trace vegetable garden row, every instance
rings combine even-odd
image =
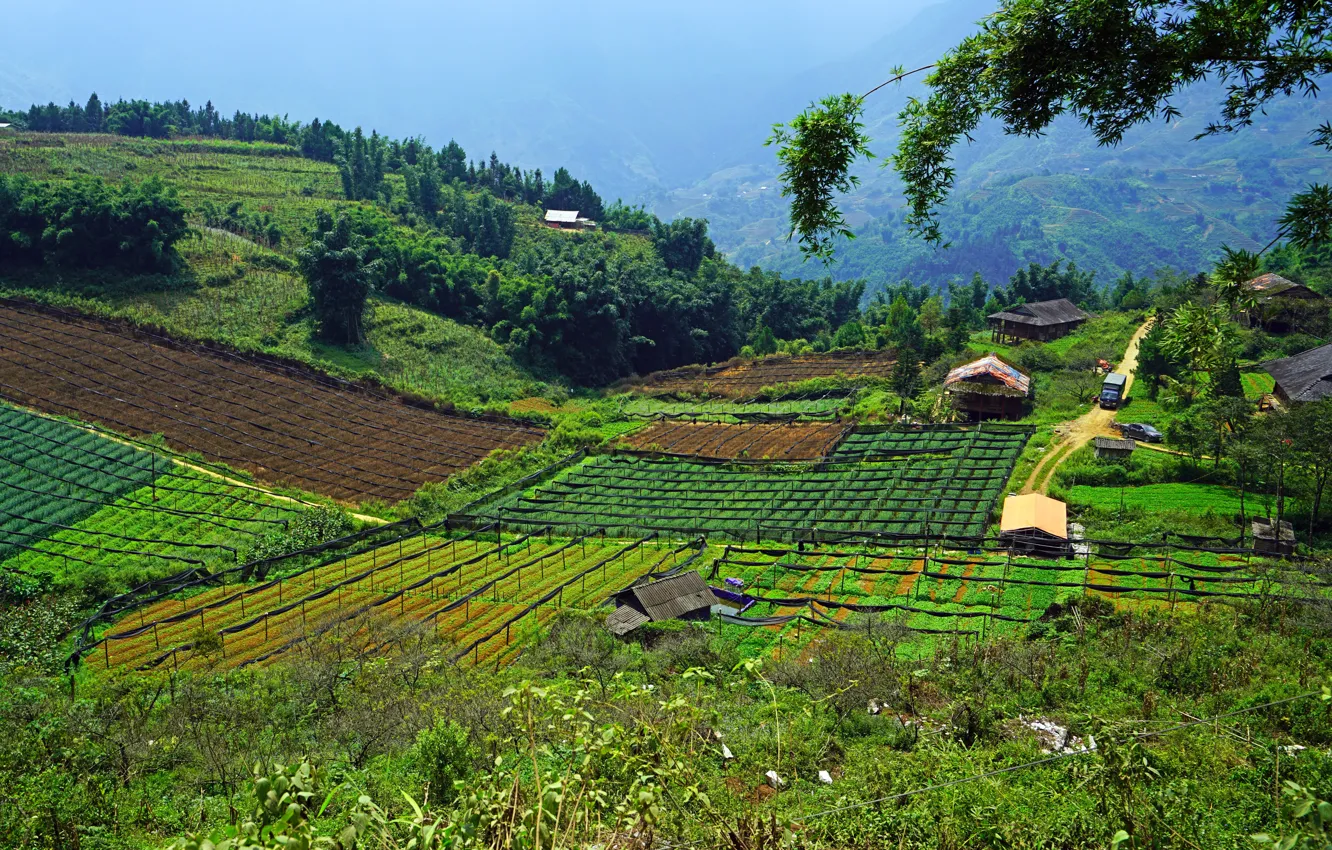
[[[380,498],[395,501],[408,497],[424,482],[443,478],[478,461],[494,449],[518,447],[541,439],[543,431],[512,420],[452,415],[421,407],[374,389],[341,382],[303,368],[208,347],[184,343],[88,318],[4,299],[0,309],[0,395],[28,407],[97,422],[132,435],[163,434],[171,447],[248,470],[264,480],[285,483],[341,499]]]
[[[285,525],[301,506],[185,468],[153,452],[119,442],[57,420],[0,404],[0,513],[0,568],[45,575],[103,589],[124,588],[193,566],[233,563],[243,549],[271,529]]]
[[[897,629],[896,640],[918,652],[927,651],[935,641],[1024,633],[1036,625],[1060,597],[1087,595],[1106,597],[1119,609],[1154,607],[1175,608],[1250,597],[1303,597],[1328,594],[1325,578],[1304,576],[1299,565],[1253,559],[1249,554],[1163,547],[1128,555],[1115,555],[1111,548],[1070,559],[1019,558],[991,546],[967,552],[944,552],[930,548],[785,548],[729,545],[712,564],[709,583],[732,592],[743,613],[720,619],[714,628],[747,655],[817,652],[809,644],[826,628]]]
[[[736,540],[828,540],[852,537],[978,540],[983,536],[989,515],[1027,439],[1027,431],[947,427],[907,431],[873,430],[864,434],[851,433],[843,443],[856,441],[845,461],[824,463],[733,463],[675,458],[662,459],[620,455],[595,456],[552,472],[525,489],[499,494],[467,508],[475,521],[501,520],[507,527],[607,528],[610,533],[625,536],[655,531],[693,537],[701,535]]]
[[[457,661],[481,664],[512,656],[529,633],[560,609],[596,607],[619,588],[682,557],[682,548],[649,537],[629,542],[596,536],[553,538],[547,534],[506,535],[481,529],[459,537],[445,537],[430,530],[366,552],[335,554],[300,572],[261,583],[224,584],[193,596],[156,602],[124,616],[86,651],[93,666],[150,669],[159,667],[240,666],[269,662],[338,625],[369,626],[373,617],[431,632],[455,644]]]

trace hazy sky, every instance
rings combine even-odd
[[[707,133],[685,133],[692,122],[728,134],[727,120],[760,94],[801,72],[863,48],[929,5],[929,0],[777,0],[642,2],[601,0],[459,3],[412,0],[299,2],[243,0],[215,4],[160,0],[49,0],[6,3],[4,53],[0,60],[0,104],[13,108],[19,99],[83,100],[94,88],[102,98],[211,99],[221,109],[284,113],[306,121],[315,115],[400,136],[423,133],[435,145],[454,137],[478,157],[497,147],[502,157],[527,165],[581,164],[615,181],[614,170],[666,179],[707,153]],[[760,128],[783,116],[757,116]]]

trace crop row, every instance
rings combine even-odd
[[[592,538],[557,540],[536,536],[458,540],[424,534],[286,578],[255,585],[232,585],[134,613],[112,628],[100,651],[103,666],[152,666],[168,660],[175,665],[194,665],[222,661],[229,666],[264,661],[337,623],[372,614],[397,622],[421,624],[455,643],[470,641],[503,624],[508,613],[554,592],[553,605],[567,607],[594,603],[649,568],[657,548]],[[194,652],[201,635],[219,634],[219,645]]]
[[[736,359],[712,367],[690,367],[650,374],[634,386],[638,391],[649,394],[688,393],[736,397],[752,396],[762,389],[820,378],[888,378],[896,361],[890,353],[873,353],[849,352],[845,353],[769,357],[756,360]]]

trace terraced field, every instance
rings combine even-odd
[[[221,665],[231,667],[265,663],[298,649],[312,638],[335,627],[368,628],[373,618],[434,634],[454,644],[456,661],[476,664],[500,663],[516,655],[530,636],[558,610],[597,607],[613,592],[647,573],[665,569],[687,557],[690,548],[644,539],[629,541],[590,537],[560,539],[539,535],[502,535],[482,530],[459,538],[423,533],[353,556],[336,556],[300,572],[260,584],[221,586],[187,598],[163,601],[125,616],[88,650],[93,666],[149,669],[165,665],[180,668]]]
[[[513,420],[450,415],[427,409],[374,389],[337,381],[305,369],[208,347],[185,344],[89,318],[4,300],[0,309],[0,395],[24,406],[99,423],[132,435],[164,434],[171,447],[248,470],[258,478],[348,500],[382,499],[395,502],[411,495],[426,481],[439,480],[478,461],[496,448],[515,448],[541,439],[541,431]]]
[[[813,652],[809,645],[826,629],[843,627],[901,629],[900,638],[910,653],[925,653],[939,640],[980,638],[994,633],[1021,634],[1032,628],[1059,597],[1086,593],[1105,598],[1121,609],[1195,606],[1213,600],[1282,592],[1280,567],[1236,553],[1118,547],[1108,544],[1089,557],[1050,560],[1011,556],[991,546],[971,554],[920,549],[863,548],[789,549],[777,547],[728,546],[713,563],[709,583],[744,596],[747,606],[741,616],[725,618],[720,631],[747,655]]]
[[[838,423],[808,424],[732,424],[716,422],[686,422],[665,420],[639,430],[621,440],[623,448],[719,459],[813,460],[826,456],[849,427]]]
[[[895,360],[892,354],[885,352],[830,352],[832,353],[794,356],[771,356],[753,360],[735,359],[713,366],[696,366],[653,373],[632,384],[632,390],[648,395],[681,394],[738,398],[754,396],[764,389],[821,378],[856,378],[886,379],[891,373]]]
[[[57,420],[0,404],[0,551],[0,569],[50,575],[64,581],[91,581],[108,590],[117,590],[192,567],[233,563],[241,550],[272,528],[283,527],[303,506],[180,467],[156,453],[121,443]]]
[[[539,484],[472,506],[472,513],[489,520],[501,518],[507,527],[605,528],[621,537],[653,531],[736,540],[825,540],[855,537],[980,539],[991,511],[1026,441],[1027,431],[938,426],[912,431],[874,429],[846,436],[832,463],[739,464],[716,461],[596,456],[553,474]]]

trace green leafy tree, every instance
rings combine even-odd
[[[765,356],[777,353],[778,347],[777,340],[771,329],[765,325],[760,324],[753,334],[751,346],[756,356]]]
[[[316,212],[315,229],[309,244],[298,252],[298,260],[312,299],[318,336],[326,340],[341,345],[358,345],[364,340],[364,315],[367,298],[380,267],[378,261],[366,262],[366,239],[353,231],[350,219],[342,214],[335,221],[325,209]]]
[[[943,242],[938,213],[954,186],[953,150],[988,118],[998,119],[1008,133],[1036,137],[1066,113],[1084,123],[1102,145],[1116,145],[1131,127],[1154,120],[1174,120],[1179,114],[1171,100],[1180,90],[1203,79],[1218,79],[1227,86],[1217,119],[1200,136],[1234,132],[1246,127],[1275,99],[1291,95],[1316,96],[1320,78],[1332,67],[1328,39],[1332,37],[1332,8],[1323,3],[1252,4],[1246,0],[1206,0],[1103,2],[1096,0],[1004,0],[979,31],[946,53],[937,63],[911,70],[895,69],[893,77],[860,96],[848,94],[823,99],[785,125],[776,126],[768,144],[776,144],[784,192],[792,197],[791,226],[807,255],[829,258],[834,238],[848,231],[834,198],[856,185],[850,168],[870,150],[861,123],[866,97],[913,74],[926,73],[927,96],[910,98],[898,117],[902,132],[891,164],[903,180],[909,229],[933,243]],[[1332,234],[1332,187],[1318,183],[1291,197],[1277,235],[1304,246],[1326,242]],[[1314,133],[1313,144],[1332,149],[1332,124],[1325,123]]]
[[[859,321],[853,320],[844,324],[839,328],[834,336],[833,345],[837,348],[863,348],[866,344],[866,334],[864,328]]]

